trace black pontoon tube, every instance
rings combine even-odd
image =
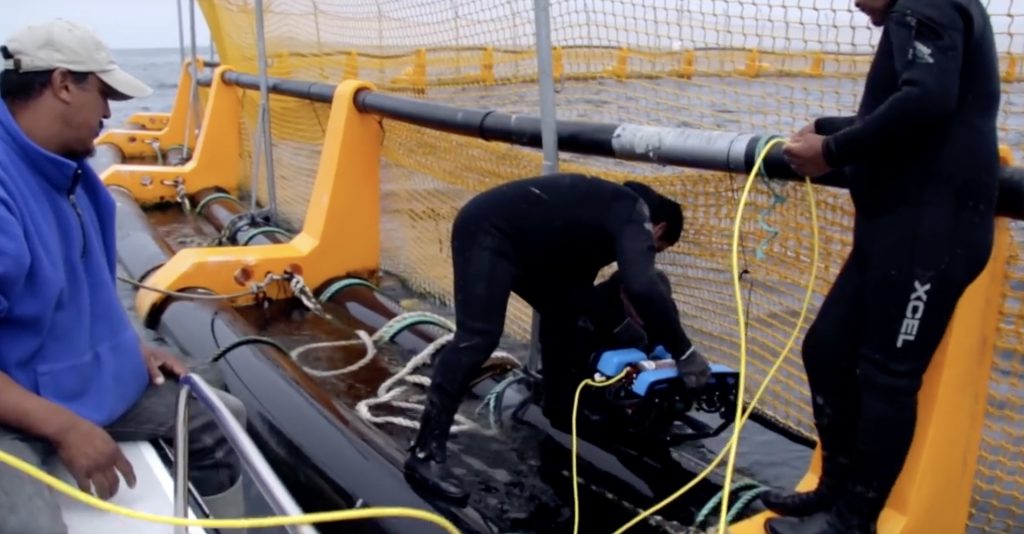
[[[363,422],[352,409],[334,401],[281,350],[264,344],[246,344],[234,349],[219,360],[218,365],[228,390],[245,404],[248,411],[249,433],[305,511],[319,511],[360,506],[402,506],[435,511],[446,516],[465,532],[494,532],[472,508],[451,508],[440,502],[429,501],[410,488],[399,468],[406,452],[379,430]],[[161,314],[158,331],[169,341],[196,359],[206,360],[223,348],[257,333],[230,305],[206,301],[191,301],[172,298]],[[436,532],[436,527],[408,519],[384,519],[318,525],[321,532],[409,533]]]
[[[268,220],[252,216],[239,200],[220,188],[214,187],[198,191],[193,196],[192,204],[197,214],[203,216],[225,240],[241,245],[263,245],[287,242],[293,237],[283,229],[270,225]],[[225,236],[225,228],[229,229]]]
[[[775,136],[731,133],[709,130],[563,120],[559,120],[557,126],[559,150],[565,152],[682,166],[706,170],[745,174],[753,170],[759,148]],[[459,135],[542,149],[539,117],[511,114],[490,110],[460,108],[416,99],[401,97],[363,89],[356,94],[355,105],[359,111]],[[1024,169],[1017,167],[1002,167],[997,211],[1000,215],[1024,220]],[[336,85],[318,82],[270,78],[269,91],[275,94],[326,103],[332,102]],[[765,159],[766,174],[777,179],[802,181],[783,160],[781,146],[776,146]],[[224,72],[224,81],[254,91],[259,88],[259,77],[233,71]],[[843,180],[829,178],[816,181],[826,186],[847,187]],[[212,73],[199,76],[200,85],[210,85]]]
[[[123,163],[124,159],[124,155],[120,148],[115,145],[108,143],[104,143],[96,145],[94,154],[88,158],[88,163],[99,176],[110,167],[114,165]]]
[[[117,186],[107,188],[116,203],[116,241],[119,254],[119,260],[128,276],[134,280],[142,281],[158,268],[165,264],[175,253],[149,222],[145,213],[128,190]]]

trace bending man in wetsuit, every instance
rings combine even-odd
[[[872,532],[903,465],[914,435],[918,388],[960,296],[986,265],[992,248],[998,167],[997,116],[1000,98],[999,72],[992,27],[980,0],[858,0],[857,6],[885,29],[868,76],[859,112],[855,117],[820,119],[794,136],[783,152],[793,168],[803,175],[820,176],[834,169],[846,171],[855,212],[853,249],[806,336],[802,352],[823,456],[823,477],[814,492],[764,495],[766,507],[789,517],[770,520],[765,529],[776,534]]]
[[[578,174],[560,174],[514,181],[486,191],[469,201],[454,219],[451,239],[453,260],[456,331],[453,340],[438,354],[419,433],[404,468],[412,481],[449,498],[462,502],[468,496],[460,481],[446,464],[446,445],[453,418],[474,375],[497,347],[503,331],[508,298],[514,291],[541,315],[540,336],[544,381],[544,410],[553,426],[566,430],[570,425],[568,410],[558,409],[570,405],[576,384],[571,381],[573,362],[584,340],[579,324],[594,289],[594,280],[602,268],[616,261],[625,292],[652,339],[658,339],[677,361],[683,379],[693,388],[704,384],[711,370],[682,330],[673,298],[659,282],[655,268],[655,254],[675,244],[682,231],[683,217],[680,205],[640,183],[629,182],[624,185]]]

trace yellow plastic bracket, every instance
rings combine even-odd
[[[685,50],[681,57],[680,68],[678,72],[678,76],[687,80],[692,79],[696,71],[695,62],[696,64],[696,54],[694,50]]]
[[[480,78],[481,82],[487,85],[492,85],[496,82],[495,73],[495,63],[493,47],[488,47],[484,49],[481,58],[481,65]]]
[[[820,77],[824,74],[825,58],[824,54],[819,52],[811,56],[811,64],[805,72],[805,74],[816,77]]]
[[[138,112],[131,115],[125,122],[129,125],[134,125],[145,131],[160,131],[166,128],[170,122],[171,113],[165,112]]]
[[[180,166],[132,165],[113,165],[100,177],[107,186],[120,186],[129,190],[141,205],[177,199],[177,184],[181,182],[187,193],[194,193],[202,189],[217,186],[232,192],[237,190],[242,168],[242,158],[240,129],[241,107],[241,90],[223,82],[222,75],[231,68],[223,64],[215,70],[208,100],[196,149],[191,160]]]
[[[350,51],[345,61],[343,75],[345,80],[356,79],[359,77],[359,54],[355,51]]]
[[[1004,72],[1002,76],[1002,82],[1011,83],[1017,81],[1018,75],[1020,68],[1020,61],[1015,54],[1008,54],[1006,70]]]
[[[746,56],[744,67],[738,71],[739,73],[747,77],[753,78],[758,77],[762,69],[762,65],[760,59],[760,53],[758,49],[751,49]]]
[[[191,60],[187,60],[182,66],[175,100],[171,113],[138,113],[131,116],[127,122],[142,125],[143,130],[120,129],[107,130],[96,139],[95,144],[106,143],[116,145],[127,159],[150,158],[155,157],[154,140],[162,151],[172,146],[179,146],[187,142],[187,146],[190,151],[196,146],[196,132],[198,125],[191,123],[189,139],[185,139],[186,122],[188,122],[189,98],[192,82],[192,78],[190,70]],[[198,61],[197,68],[203,68],[202,60]],[[201,105],[197,101],[195,105]]]
[[[613,77],[620,80],[623,80],[627,78],[629,73],[629,67],[630,51],[628,47],[620,47],[616,55],[614,64],[610,70]]]
[[[559,46],[554,48],[553,53],[553,77],[556,82],[561,82],[565,71],[564,62],[564,53],[562,47]]]
[[[145,284],[172,291],[198,287],[207,288],[219,294],[243,292],[245,280],[260,281],[269,273],[281,274],[287,270],[300,273],[309,287],[315,288],[335,276],[373,276],[379,268],[380,251],[379,228],[380,222],[379,165],[382,130],[375,115],[361,114],[354,106],[356,91],[375,88],[371,83],[352,80],[340,84],[334,94],[322,152],[302,231],[288,243],[258,246],[193,248],[182,249],[147,279]],[[141,289],[136,298],[137,312],[144,321],[164,296],[156,292]]]
[[[900,476],[891,493],[877,525],[878,532],[890,534],[932,534],[944,532],[962,532],[968,519],[982,434],[1000,311],[1007,273],[1006,266],[1012,239],[1008,218],[996,218],[993,250],[986,268],[961,297],[944,337],[931,362],[918,397],[918,416],[913,443]],[[775,515],[765,512],[729,527],[729,534],[764,534],[764,520]],[[809,469],[797,487],[797,491],[808,491],[816,488],[821,468],[820,444],[814,452]],[[1010,165],[1012,157],[1007,147],[1001,147],[1003,165]]]

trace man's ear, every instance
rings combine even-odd
[[[70,104],[71,100],[71,85],[74,83],[70,71],[60,68],[54,70],[51,76],[50,85],[49,89],[56,98],[62,102]]]
[[[661,236],[663,235],[665,230],[667,226],[667,223],[664,222],[653,225],[653,232],[655,240],[660,240]]]

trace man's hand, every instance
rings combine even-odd
[[[823,152],[825,137],[812,132],[808,133],[805,127],[787,141],[783,149],[784,158],[793,170],[802,176],[817,177],[828,173],[831,169],[825,160]]]
[[[50,439],[59,457],[82,491],[91,492],[90,485],[95,487],[95,495],[105,500],[115,495],[119,487],[119,471],[131,489],[136,486],[136,477],[132,466],[116,443],[106,431],[92,423],[78,416],[71,416],[68,422],[62,425],[59,433]]]
[[[701,354],[695,348],[690,350],[688,354],[676,362],[677,369],[682,380],[688,389],[698,388],[704,386],[710,377],[711,371],[710,366]]]
[[[142,343],[141,347],[143,358],[146,363],[151,379],[152,384],[159,386],[164,382],[163,369],[178,377],[182,376],[188,372],[188,368],[169,351],[161,347],[146,343]]]

